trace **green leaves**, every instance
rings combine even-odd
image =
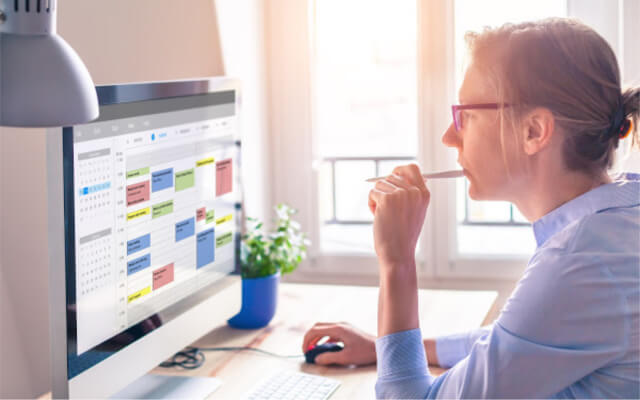
[[[266,233],[262,231],[263,223],[254,218],[247,218],[247,229],[248,233],[243,236],[243,241],[241,245],[241,273],[243,278],[257,278],[275,274],[279,269],[283,275],[294,271],[302,260],[306,259],[306,252],[311,243],[307,238],[305,233],[301,232],[300,224],[290,218],[298,211],[285,204],[278,204],[275,208],[277,217],[274,232]]]

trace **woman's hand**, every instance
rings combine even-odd
[[[413,164],[394,168],[392,175],[384,180],[378,181],[369,194],[368,205],[374,216],[373,224],[375,249],[380,264],[381,272],[387,268],[412,265],[414,261],[416,244],[423,224],[430,198],[430,193],[425,184],[418,165]]]
[[[347,323],[323,323],[321,322],[316,324],[305,334],[302,346],[302,351],[305,352],[319,341],[323,337],[329,337],[329,342],[342,342],[344,345],[344,349],[338,352],[326,352],[319,355],[315,358],[315,363],[321,365],[335,364],[344,365],[366,365],[376,363],[375,341],[375,337],[360,330]]]

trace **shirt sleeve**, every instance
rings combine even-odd
[[[441,367],[450,368],[468,355],[474,343],[479,339],[488,335],[491,331],[493,325],[489,325],[468,332],[436,337],[435,340],[438,363]]]
[[[406,399],[423,398],[426,389],[432,386],[435,379],[428,373],[426,357],[420,329],[414,329],[384,336],[376,340],[376,344],[378,380],[376,384],[376,398],[401,398]]]
[[[626,352],[630,321],[625,319],[627,303],[598,260],[586,255],[572,256],[552,253],[543,257],[540,264],[530,265],[494,324],[489,334],[475,341],[467,355],[444,374],[436,378],[429,374],[419,329],[380,337],[376,342],[379,364],[379,372],[375,395],[380,398],[549,398],[598,369],[619,358]]]

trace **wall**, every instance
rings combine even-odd
[[[96,84],[183,79],[219,75],[224,70],[216,54],[219,47],[223,48],[227,75],[240,78],[243,82],[243,113],[245,140],[243,151],[248,213],[262,217],[269,204],[267,157],[264,123],[265,113],[263,78],[264,69],[261,0],[220,0],[218,5],[222,44],[216,34],[214,0],[191,0],[187,2],[170,0],[59,0],[58,31],[79,54],[86,64]],[[0,209],[2,214],[0,240],[0,398],[32,398],[49,391],[48,280],[47,271],[45,137],[42,129],[0,128]]]

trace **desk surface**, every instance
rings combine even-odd
[[[366,287],[299,284],[281,284],[277,312],[270,325],[262,329],[250,331],[235,330],[225,325],[216,327],[208,334],[196,342],[193,346],[206,347],[251,346],[283,355],[301,355],[302,336],[317,321],[331,322],[346,321],[372,334],[376,334],[378,287]],[[249,391],[259,382],[277,370],[284,369],[322,375],[340,380],[342,384],[334,394],[331,399],[373,398],[376,375],[375,365],[355,368],[333,366],[329,367],[306,364],[303,358],[282,359],[253,352],[240,351],[236,352],[206,352],[206,361],[199,369],[186,371],[160,368],[153,369],[153,373],[187,376],[213,376],[222,380],[223,384],[209,398],[214,399],[238,398]],[[492,291],[419,290],[420,324],[424,338],[470,330],[480,326],[498,295]],[[441,374],[443,369],[431,368],[432,373]]]

